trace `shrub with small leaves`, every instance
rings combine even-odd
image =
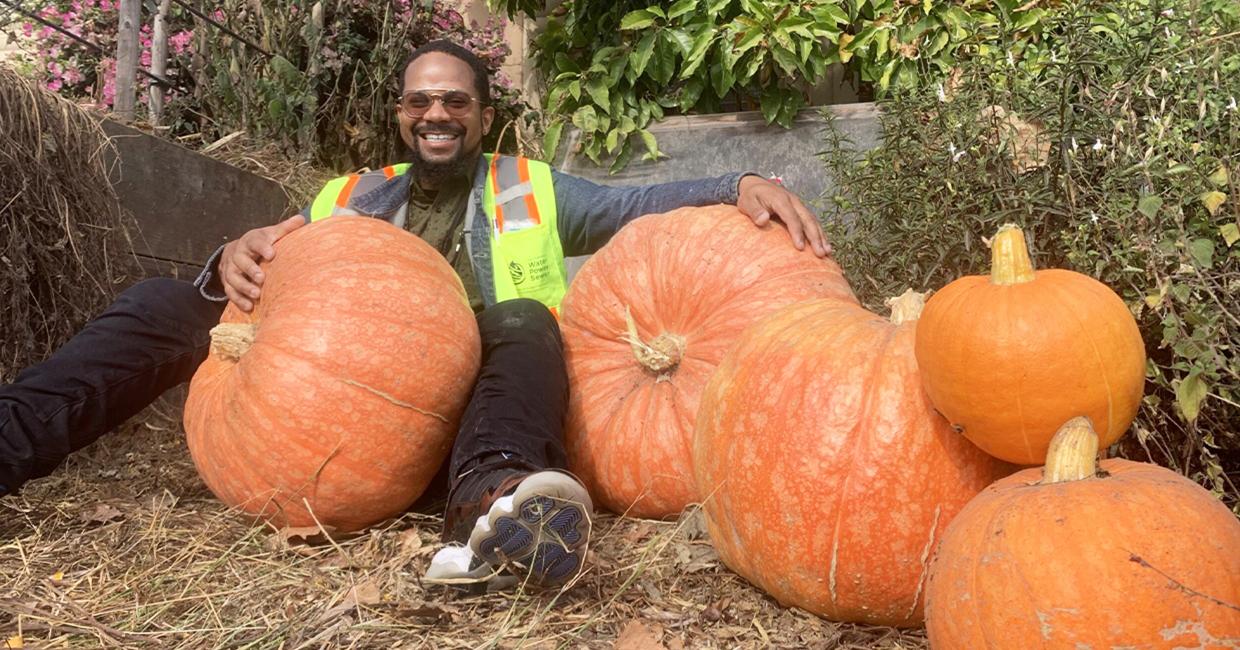
[[[1018,222],[1029,232],[1038,266],[1072,268],[1098,278],[1123,295],[1141,326],[1149,357],[1145,400],[1132,434],[1120,441],[1117,453],[1167,465],[1195,479],[1240,513],[1240,207],[1237,153],[1240,148],[1240,7],[1234,0],[1112,0],[1068,3],[1045,27],[1047,35],[1031,66],[1012,47],[962,62],[941,85],[896,94],[880,103],[884,144],[867,154],[854,154],[831,128],[824,158],[839,187],[829,228],[839,256],[860,296],[873,307],[905,287],[938,288],[960,275],[984,272],[989,257],[985,242],[1003,222]]]

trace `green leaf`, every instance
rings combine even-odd
[[[1211,191],[1205,193],[1200,196],[1200,200],[1211,215],[1216,215],[1220,207],[1227,200],[1227,194],[1217,191]]]
[[[605,111],[610,112],[610,98],[606,78],[600,76],[588,79],[586,83],[586,90],[595,103]]]
[[[583,106],[574,112],[572,119],[574,125],[586,133],[591,133],[598,130],[599,123],[597,114],[593,106]]]
[[[710,75],[713,88],[717,97],[721,98],[731,91],[735,81],[735,77],[732,67],[716,63],[711,66]]]
[[[823,4],[813,10],[812,13],[819,22],[828,23],[833,23],[836,25],[844,25],[851,22],[848,14],[836,4]]]
[[[1220,165],[1216,171],[1208,177],[1208,180],[1217,187],[1226,187],[1229,183],[1229,169],[1224,165]]]
[[[676,47],[669,36],[665,36],[657,40],[650,67],[650,77],[659,84],[665,84],[670,81],[675,71]],[[665,29],[663,34],[668,33]]]
[[[280,98],[274,98],[267,104],[267,112],[269,117],[273,120],[279,120],[286,114],[286,106],[284,100]]]
[[[774,123],[782,106],[782,96],[777,92],[773,90],[768,90],[762,94],[760,101],[760,109],[767,124]]]
[[[562,52],[557,52],[554,56],[555,69],[567,72],[580,72],[580,66],[574,61]]]
[[[302,74],[289,60],[282,56],[278,55],[274,55],[270,60],[269,64],[275,73],[284,81],[290,83],[295,83],[302,79]]]
[[[687,78],[695,73],[704,60],[706,55],[713,40],[713,31],[710,29],[703,29],[695,39],[692,50],[686,58],[685,63],[681,72],[681,78]]]
[[[732,0],[709,0],[707,12],[709,16],[714,17],[721,13],[728,7]]]
[[[698,0],[678,0],[667,10],[667,17],[669,21],[682,15],[692,11],[698,6]]]
[[[691,79],[687,82],[681,92],[679,107],[682,112],[686,112],[692,109],[697,103],[706,85],[705,81],[700,77]]]
[[[1240,227],[1234,222],[1223,225],[1219,227],[1220,234],[1229,248],[1238,241],[1240,241]]]
[[[1208,386],[1202,378],[1199,370],[1194,370],[1176,386],[1176,402],[1185,420],[1189,423],[1194,423],[1200,413],[1200,405],[1208,393]]]
[[[553,161],[559,146],[564,124],[564,120],[554,120],[547,128],[544,134],[543,143],[543,148],[544,156],[547,162]]]
[[[643,74],[651,58],[655,44],[656,32],[649,32],[639,41],[630,58],[631,64],[631,69],[639,76]]]
[[[658,149],[656,137],[649,131],[645,129],[640,129],[638,133],[647,150],[647,154],[643,156],[643,160],[657,160],[660,154]]]
[[[618,128],[613,128],[608,133],[606,137],[605,144],[606,151],[610,154],[613,153],[619,144],[620,132]]]
[[[1212,268],[1213,258],[1215,245],[1213,239],[1201,238],[1190,241],[1188,247],[1189,253],[1199,269],[1208,269]]]
[[[948,43],[950,39],[949,34],[945,31],[939,31],[931,43],[930,47],[927,50],[927,54],[933,56],[943,49]]]
[[[640,9],[628,13],[621,19],[620,28],[623,31],[642,29],[651,26],[655,21],[655,14],[645,9]]]
[[[759,28],[752,28],[740,33],[739,39],[735,42],[733,50],[738,55],[742,54],[760,43],[764,35],[763,31]]]
[[[669,40],[680,50],[682,56],[687,57],[693,48],[693,39],[689,34],[682,30],[678,29],[667,29],[664,32]]]
[[[1148,218],[1154,218],[1163,205],[1163,199],[1156,195],[1145,195],[1140,198],[1138,202],[1138,211]]]
[[[770,50],[773,57],[783,71],[790,77],[796,77],[798,72],[798,61],[795,54],[785,49],[784,47],[777,45]]]
[[[657,5],[648,6],[646,10],[655,15],[662,18],[666,19],[667,15],[661,7]]]
[[[626,139],[622,144],[619,152],[616,156],[609,168],[609,174],[614,174],[626,167],[630,160],[632,155],[632,150],[631,143]]]
[[[570,82],[568,88],[569,88],[569,92],[574,99],[575,100],[580,101],[581,93],[581,83],[579,79]]]

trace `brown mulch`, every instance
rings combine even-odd
[[[704,534],[700,515],[691,511],[675,523],[601,516],[596,520],[590,567],[569,590],[545,592],[514,591],[472,595],[419,580],[437,547],[439,517],[411,514],[350,539],[326,539],[312,530],[278,532],[251,523],[215,500],[198,478],[185,446],[177,398],[172,396],[66,462],[54,475],[29,483],[20,496],[0,500],[0,648],[6,639],[29,648],[615,648],[638,650],[689,648],[927,648],[923,632],[830,623],[798,609],[785,609],[721,565]]]

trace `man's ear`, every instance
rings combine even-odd
[[[491,106],[487,106],[483,108],[481,118],[482,116],[482,130],[484,135],[489,134],[495,115],[495,109]]]

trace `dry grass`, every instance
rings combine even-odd
[[[218,503],[196,476],[179,423],[180,409],[166,401],[72,458],[52,476],[30,483],[19,497],[0,499],[0,612],[0,643],[19,634],[26,648],[134,647],[139,648],[630,648],[926,648],[922,633],[830,623],[798,610],[782,608],[722,566],[704,537],[699,517],[686,516],[679,522],[655,522],[603,516],[596,521],[591,567],[572,589],[560,592],[515,592],[472,595],[419,581],[437,545],[439,517],[412,513],[357,537],[314,544],[250,524]]]

